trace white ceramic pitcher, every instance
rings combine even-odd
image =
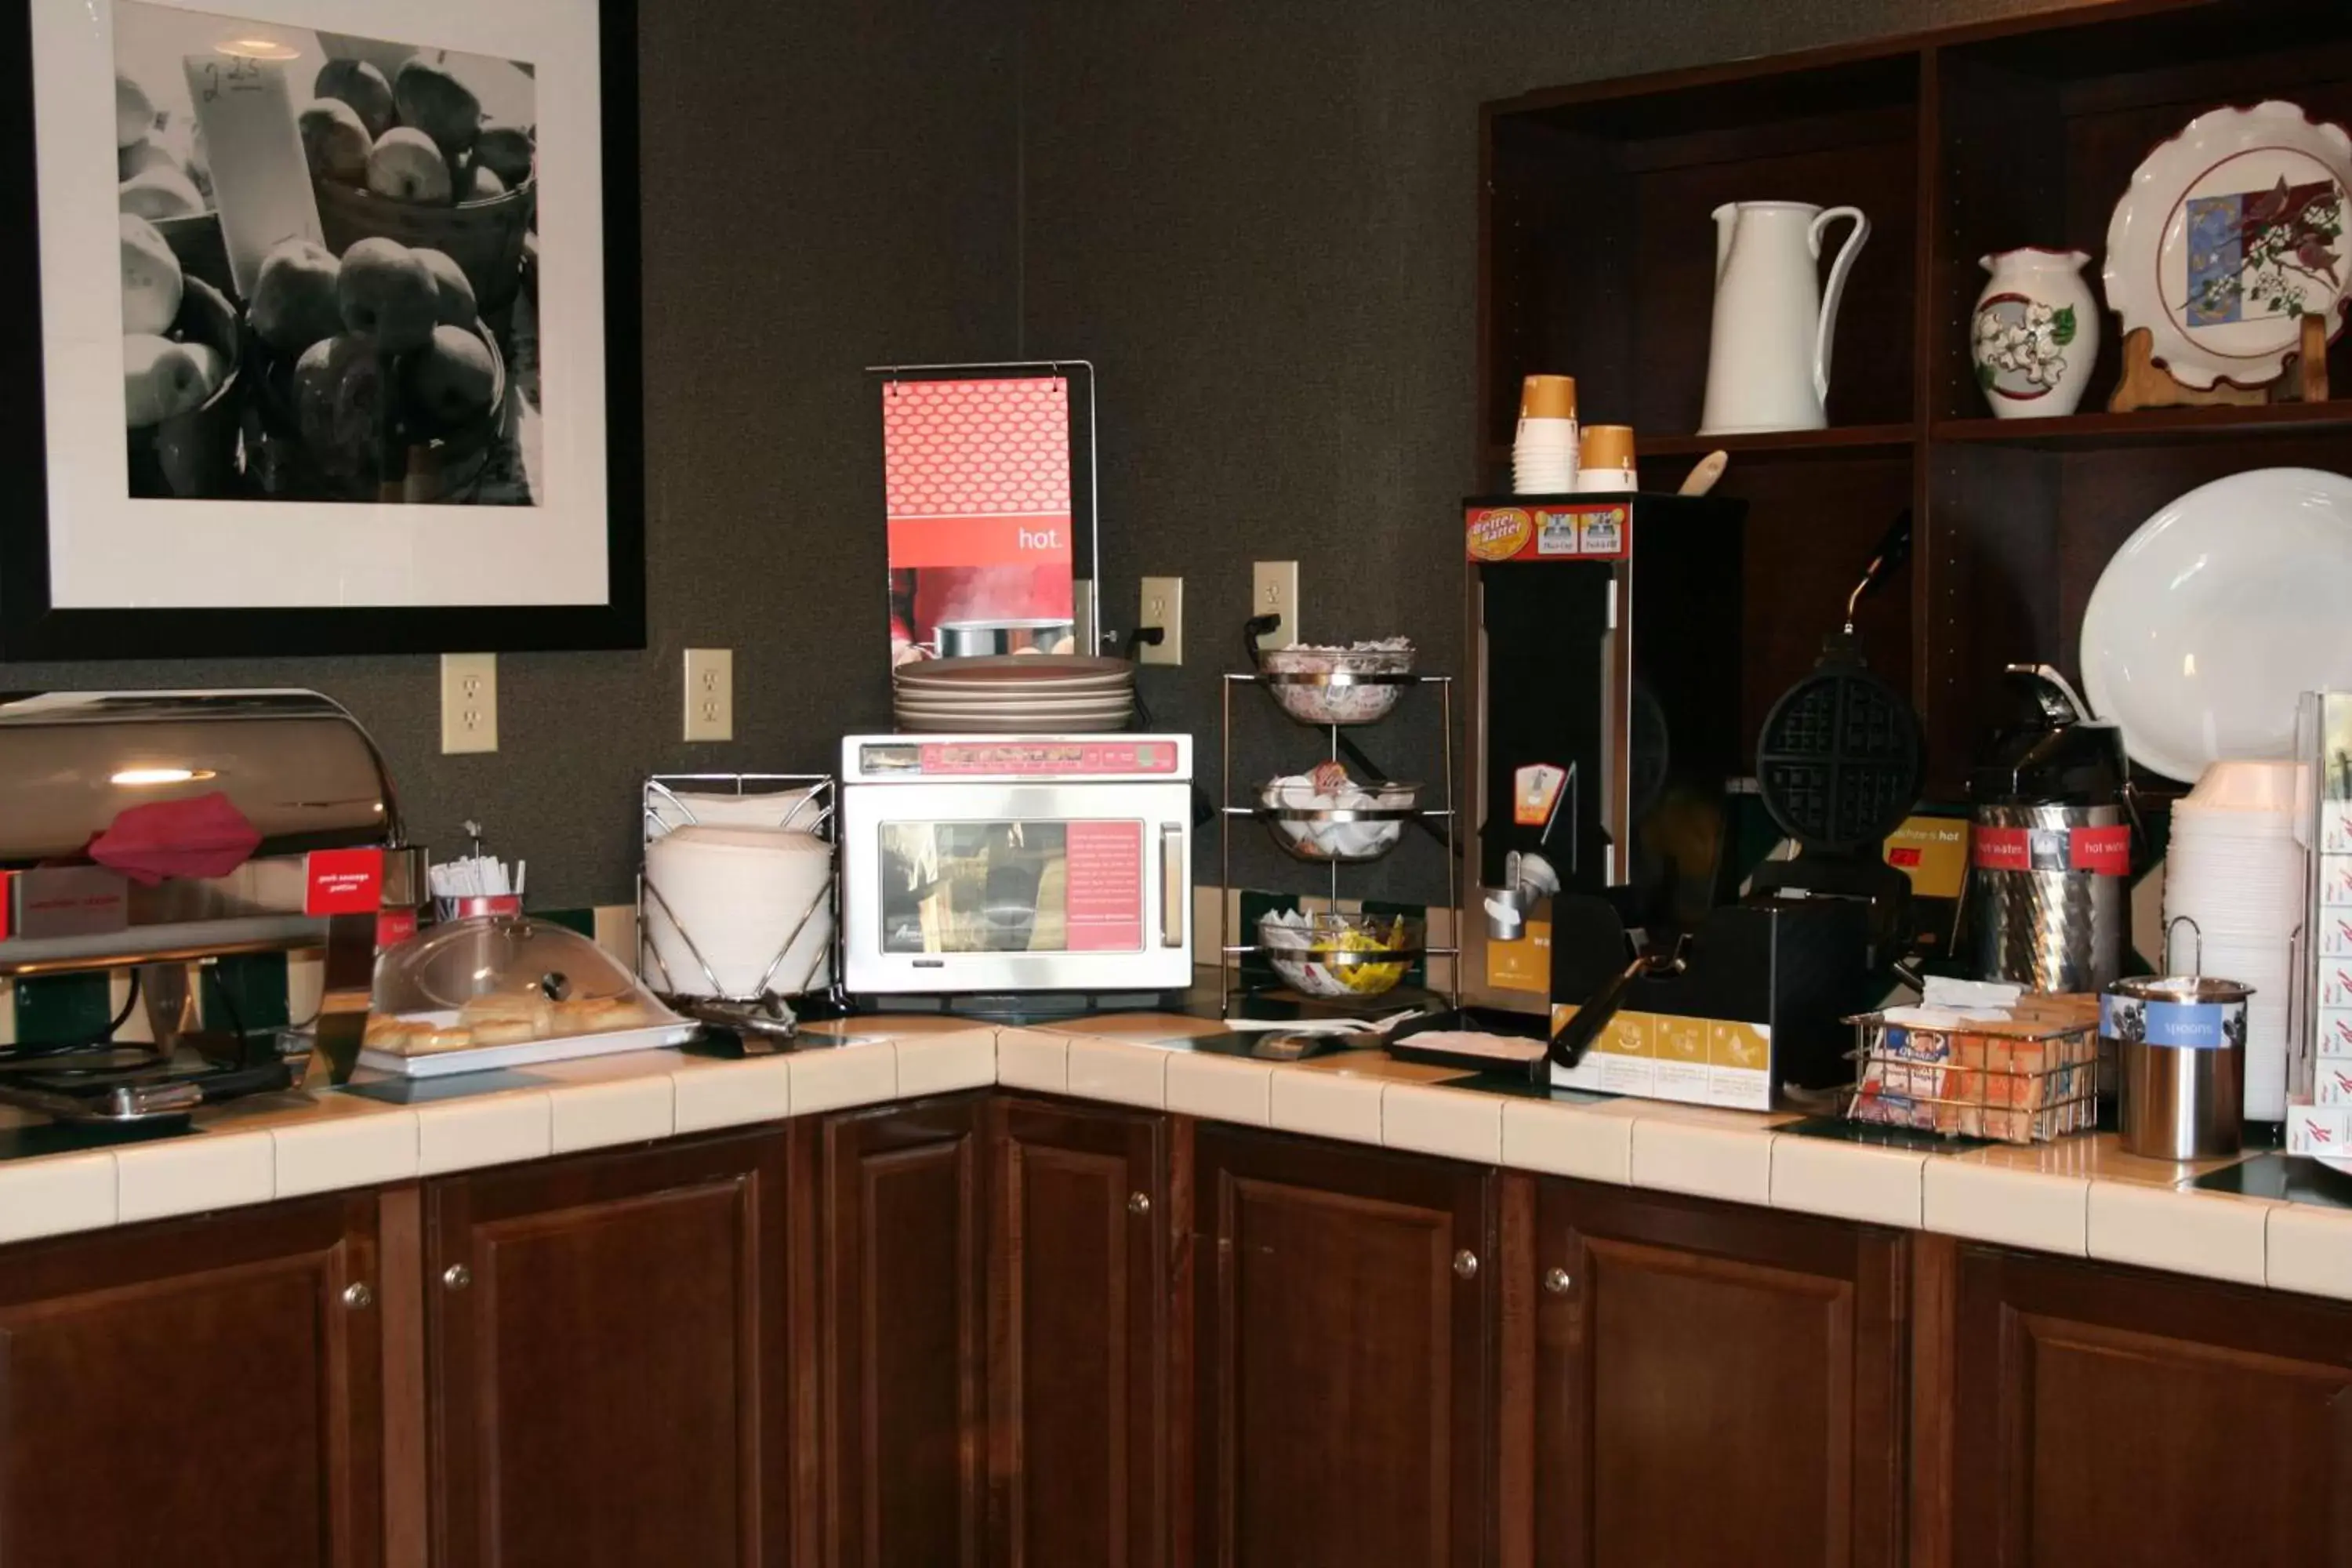
[[[1834,326],[1847,277],[1871,227],[1860,209],[1782,201],[1728,203],[1711,214],[1717,226],[1717,281],[1701,435],[1823,428]],[[1852,218],[1854,227],[1832,264],[1825,289],[1819,283],[1818,268],[1825,228],[1841,218]]]

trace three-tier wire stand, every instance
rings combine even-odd
[[[1460,1007],[1460,947],[1428,945],[1429,921],[1423,921],[1423,944],[1415,948],[1371,950],[1319,946],[1276,949],[1234,930],[1233,835],[1235,819],[1313,824],[1401,822],[1442,825],[1447,882],[1446,907],[1458,932],[1459,909],[1452,676],[1406,673],[1292,673],[1258,670],[1224,674],[1222,690],[1222,778],[1219,808],[1221,873],[1218,904],[1221,1013],[1232,1017],[1244,964],[1250,957],[1279,952],[1286,960],[1307,959],[1334,970],[1420,961],[1426,974],[1429,960],[1448,960],[1452,1006]],[[1442,806],[1322,808],[1236,803],[1234,793],[1234,705],[1236,688],[1284,686],[1337,688],[1388,686],[1437,689],[1442,707],[1443,761]],[[1391,854],[1403,835],[1373,853],[1354,857],[1307,855],[1293,847],[1277,828],[1273,837],[1294,858],[1327,866],[1329,908],[1338,909],[1342,867],[1368,865]],[[1343,1016],[1352,1012],[1393,1011],[1398,1002],[1384,994],[1355,999],[1303,997],[1309,1007]],[[1367,729],[1374,721],[1360,724],[1306,724],[1328,731],[1328,757],[1341,761],[1343,729]],[[1378,798],[1384,780],[1362,780],[1359,786]]]

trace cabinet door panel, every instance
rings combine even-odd
[[[1214,1258],[1198,1276],[1199,1526],[1207,1561],[1240,1568],[1282,1568],[1299,1563],[1468,1565],[1486,1559],[1493,1527],[1491,1432],[1494,1310],[1490,1172],[1427,1159],[1214,1128],[1200,1133],[1198,1214]]]
[[[11,1247],[0,1274],[0,1563],[57,1568],[112,1568],[150,1562],[182,1568],[242,1568],[256,1563],[366,1568],[381,1562],[381,1334],[379,1308],[343,1300],[354,1284],[376,1290],[376,1212],[373,1198],[336,1197]]]
[[[2243,1562],[2352,1565],[2352,1310],[2302,1298],[2079,1263],[1965,1247],[1959,1265],[1955,1562],[2008,1565],[2122,1562],[2151,1568]]]
[[[1082,1563],[1107,1568],[1147,1568],[1160,1563],[1165,1530],[1168,1240],[1163,1116],[1000,1100],[991,1107],[992,1220],[989,1356],[996,1512],[992,1534],[1000,1568],[1046,1568]]]
[[[601,1155],[436,1182],[428,1194],[427,1300],[434,1379],[434,1479],[443,1563],[492,1568],[553,1563],[627,1565],[676,1562],[750,1567],[783,1562],[782,1145],[765,1136]]]
[[[828,1117],[814,1131],[814,1286],[823,1303],[818,1321],[826,1568],[971,1568],[982,1561],[984,1512],[982,1100],[960,1098]]]
[[[1835,1565],[1891,1563],[1898,1559],[1903,1387],[1899,1239],[1837,1222],[1561,1183],[1539,1189],[1537,1268],[1565,1272],[1538,1294],[1538,1493],[1539,1559],[1549,1568],[1615,1568],[1741,1560],[1768,1542],[1774,1563]]]

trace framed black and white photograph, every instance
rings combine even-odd
[[[5,363],[16,388],[4,436],[10,500],[0,524],[0,657],[18,658],[636,647],[644,644],[634,11],[627,0],[0,0],[0,286],[31,331],[12,340]]]

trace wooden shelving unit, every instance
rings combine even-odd
[[[1635,426],[1647,488],[1672,488],[1696,457],[1721,447],[1734,455],[1722,489],[1750,502],[1742,701],[1750,726],[1812,661],[1854,575],[1888,520],[1907,505],[1919,530],[1906,592],[1875,602],[1859,631],[1874,666],[1910,689],[1929,736],[1932,784],[1954,788],[1993,718],[2001,665],[2046,658],[2074,672],[2081,613],[2105,562],[2142,520],[2181,490],[2235,471],[2281,464],[2352,469],[2352,402],[2105,414],[2120,369],[2120,323],[2109,313],[2083,412],[2059,420],[1995,421],[1973,381],[1966,331],[1989,252],[2032,244],[2103,253],[2109,216],[2144,155],[2207,109],[2278,97],[2336,122],[2352,122],[2352,7],[2338,0],[2108,0],[2058,12],[1792,56],[1541,91],[1487,105],[1483,111],[1477,489],[1503,489],[1519,377],[1536,370],[1576,374],[1585,418]],[[1873,221],[1836,331],[1828,430],[1713,439],[1695,435],[1705,382],[1714,275],[1714,206],[1755,198],[1859,205]],[[2352,333],[2329,353],[2334,384],[2352,386]]]

